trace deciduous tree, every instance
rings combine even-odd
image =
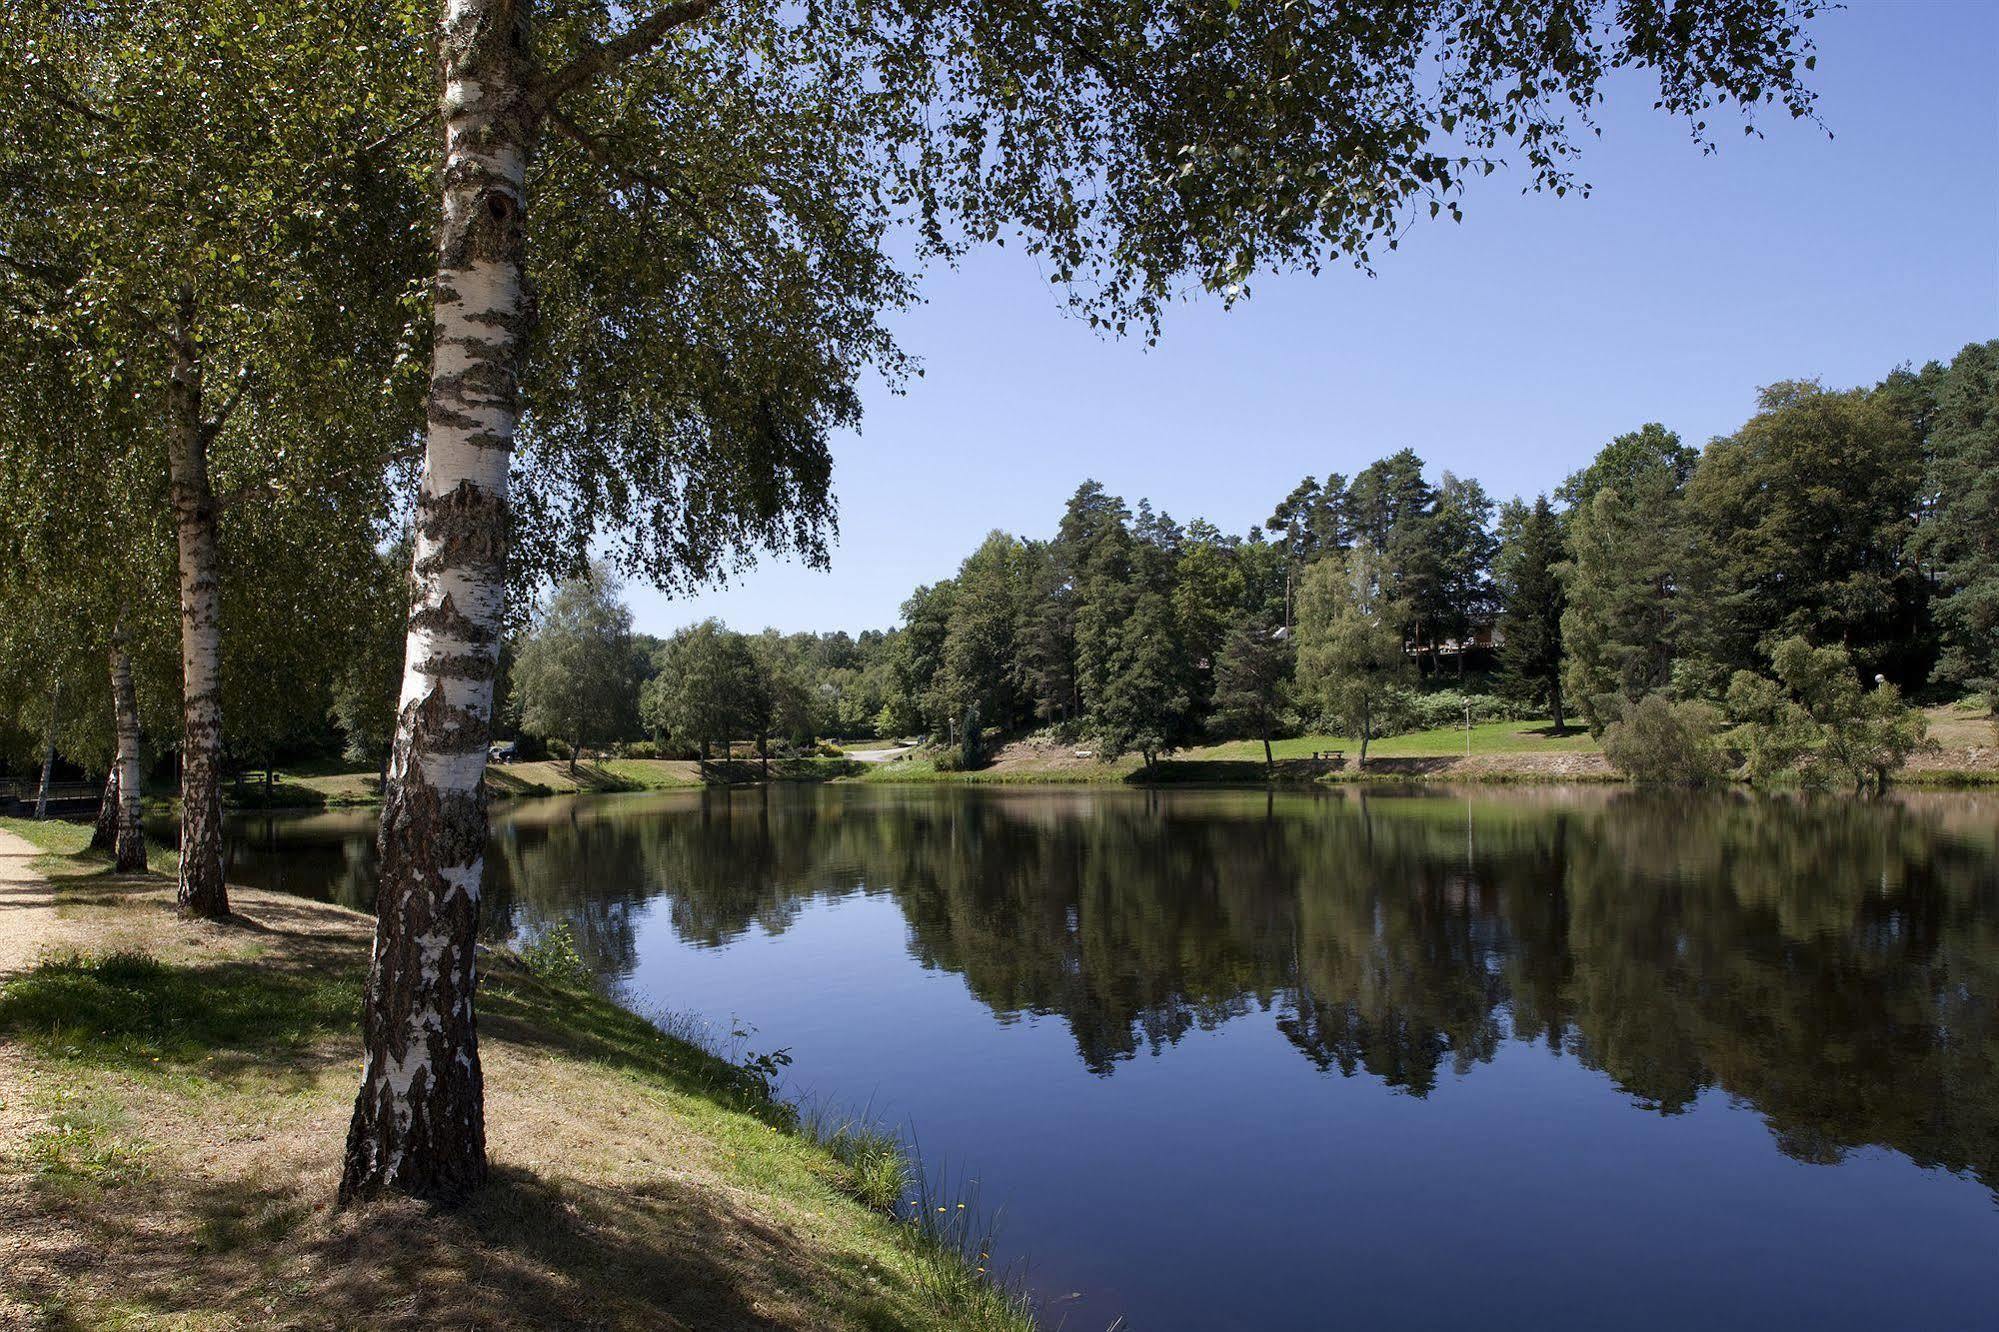
[[[1299,696],[1325,720],[1359,739],[1358,767],[1364,769],[1369,745],[1412,673],[1400,626],[1407,611],[1387,593],[1388,568],[1380,553],[1365,539],[1348,552],[1323,559],[1309,568],[1299,594],[1297,634],[1297,676]]]
[[[639,684],[630,647],[632,614],[619,598],[616,580],[605,568],[596,567],[558,586],[529,631],[514,662],[512,685],[523,731],[533,736],[566,740],[570,748],[569,767],[573,776],[581,750],[590,742],[607,740],[631,729],[636,717]]]

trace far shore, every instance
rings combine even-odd
[[[731,758],[702,763],[691,759],[587,758],[574,765],[559,759],[494,764],[488,767],[487,789],[494,800],[572,795],[684,790],[775,782],[1269,787],[1366,782],[1468,784],[1620,784],[1628,780],[1607,762],[1596,739],[1578,726],[1557,733],[1550,721],[1488,723],[1387,737],[1372,743],[1363,767],[1354,741],[1322,735],[1274,740],[1272,763],[1266,768],[1260,741],[1240,740],[1182,750],[1159,759],[1149,771],[1136,754],[1106,761],[1085,742],[1063,744],[1040,737],[1010,741],[976,770],[951,770],[952,751],[874,740],[856,743],[838,755],[772,757],[767,767],[739,745]],[[1896,784],[1927,789],[1974,789],[1999,785],[1999,741],[1986,717],[1957,708],[1930,708],[1932,748],[1916,755],[1895,777]],[[379,778],[374,772],[283,770],[267,786],[259,773],[225,788],[225,803],[238,810],[296,810],[379,805]],[[171,796],[154,807],[171,808]]]

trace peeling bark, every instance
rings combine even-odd
[[[202,350],[193,327],[192,298],[183,298],[179,315],[167,339],[171,363],[168,387],[168,431],[170,490],[178,546],[183,678],[182,812],[178,899],[183,912],[207,918],[225,918],[229,913],[222,859],[220,778],[222,727],[220,692],[220,577],[216,527],[217,507],[208,470],[208,433],[203,419]]]
[[[116,749],[111,781],[115,783],[114,850],[115,869],[127,873],[143,871],[147,865],[141,814],[142,778],[139,749],[140,733],[136,694],[129,655],[120,637],[109,650],[109,661],[116,730]]]
[[[522,271],[525,166],[534,131],[522,14],[509,0],[447,0],[440,45],[445,152],[424,474],[419,497],[405,671],[380,833],[377,941],[365,999],[362,1079],[349,1132],[340,1196],[343,1201],[394,1192],[447,1201],[465,1196],[485,1179],[483,1092],[474,1010],[475,942],[487,830],[484,781],[499,644],[508,517],[508,467],[517,414],[517,368],[527,308]]]

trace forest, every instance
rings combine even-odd
[[[602,560],[526,603],[499,656],[497,734],[518,736],[523,756],[707,757],[736,742],[797,754],[822,741],[931,736],[945,766],[977,766],[1004,738],[1037,732],[1146,760],[1196,743],[1312,733],[1373,738],[1467,720],[1540,719],[1601,733],[1649,696],[1708,706],[1724,721],[1746,721],[1801,693],[1795,681],[1771,697],[1731,686],[1739,672],[1779,686],[1778,648],[1791,639],[1844,654],[1840,669],[1863,692],[1882,682],[1914,701],[1994,694],[1999,652],[1999,341],[1844,392],[1804,380],[1766,387],[1742,428],[1696,449],[1656,422],[1618,437],[1547,493],[1497,501],[1476,478],[1428,477],[1423,459],[1404,448],[1353,472],[1306,478],[1241,536],[1080,484],[1046,539],[992,531],[949,578],[913,590],[895,627],[817,633],[741,633],[709,620],[662,637],[634,631],[614,567]],[[231,672],[229,764],[239,771],[335,761],[372,773],[386,764],[400,679],[407,535],[360,559],[346,594],[312,606],[317,633],[243,641],[246,668]],[[13,630],[8,752],[17,770],[31,771],[51,737],[70,770],[102,779],[115,738],[103,672],[87,661],[46,654],[29,624]],[[146,737],[172,737],[167,667],[140,671]],[[149,742],[151,768],[173,758]]]
[[[991,532],[951,578],[914,589],[895,628],[818,634],[738,633],[709,620],[662,640],[633,632],[607,570],[562,584],[510,646],[506,717],[531,740],[692,758],[735,738],[805,749],[820,739],[933,736],[950,765],[976,766],[1000,739],[1042,730],[1104,753],[1156,756],[1194,743],[1310,732],[1367,738],[1469,720],[1545,718],[1602,733],[1648,697],[1712,708],[1717,719],[1748,724],[1841,683],[1927,701],[1983,692],[1991,704],[1999,653],[1999,341],[1844,392],[1804,380],[1767,386],[1741,429],[1696,449],[1656,422],[1617,437],[1549,493],[1497,501],[1476,478],[1427,477],[1424,460],[1405,448],[1353,472],[1305,479],[1241,536],[1080,484],[1046,539]],[[1839,654],[1821,683],[1789,642]],[[1785,767],[1766,735],[1763,764]]]

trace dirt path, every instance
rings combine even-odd
[[[846,752],[846,757],[864,763],[884,763],[911,752],[916,746],[897,746],[889,748],[866,750],[851,750]]]
[[[39,852],[31,843],[11,832],[0,830],[0,981],[33,965],[45,945],[53,939],[57,924],[53,886],[31,866]]]
[[[53,886],[31,866],[40,851],[14,833],[0,829],[0,986],[16,973],[31,968],[58,928]],[[44,1116],[29,1104],[30,1073],[19,1052],[8,1042],[0,1039],[0,1158],[11,1158],[20,1151],[29,1134],[42,1123]],[[10,1326],[25,1318],[25,1310],[0,1293],[0,1326]],[[11,1258],[4,1242],[0,1242],[0,1266]]]

